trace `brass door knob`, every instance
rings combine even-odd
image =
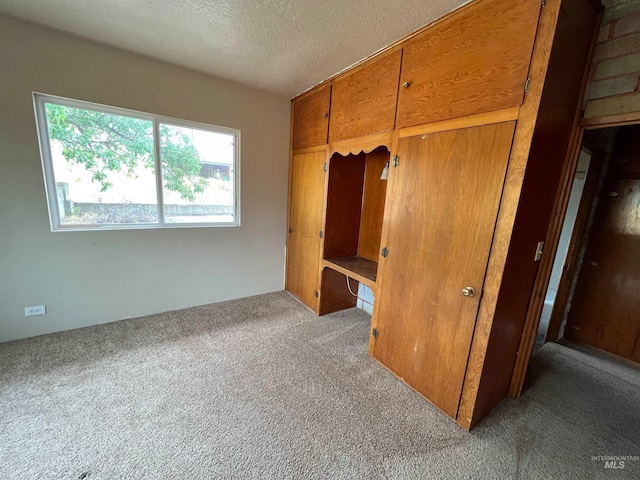
[[[402,84],[403,88],[407,88],[411,85],[410,84],[409,82],[405,82]]]
[[[328,117],[328,113],[323,113],[323,117],[326,118]]]
[[[475,289],[472,287],[464,287],[462,291],[462,295],[465,297],[474,297],[476,293]]]

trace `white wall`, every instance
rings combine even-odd
[[[577,217],[589,167],[591,158],[591,154],[583,150],[580,155],[568,203],[566,212],[549,283],[545,298],[545,301],[538,330],[539,334],[545,335],[549,324],[557,292],[568,252],[573,231]]]
[[[9,340],[283,289],[290,103],[288,99],[26,23],[0,16],[0,342]],[[233,228],[205,228],[97,232],[50,232],[32,101],[34,91],[240,129],[242,133],[242,227]],[[48,315],[24,318],[25,306],[47,304]]]

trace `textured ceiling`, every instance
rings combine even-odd
[[[131,51],[291,97],[305,90],[460,6],[469,0],[209,0],[0,0],[0,12]]]

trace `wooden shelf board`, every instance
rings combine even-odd
[[[323,259],[323,266],[339,272],[362,283],[375,290],[376,286],[377,268],[379,263],[357,256],[347,257],[327,259]]]

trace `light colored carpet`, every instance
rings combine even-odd
[[[640,478],[640,461],[627,461],[623,470],[606,470],[604,462],[591,460],[592,455],[640,455],[640,375],[638,369],[554,344],[543,347],[533,360],[530,388],[520,401],[506,400],[471,433],[465,432],[367,356],[369,316],[355,309],[317,319],[286,293],[282,292],[0,344],[0,479],[95,479],[324,478],[364,479],[373,478],[557,479]]]

